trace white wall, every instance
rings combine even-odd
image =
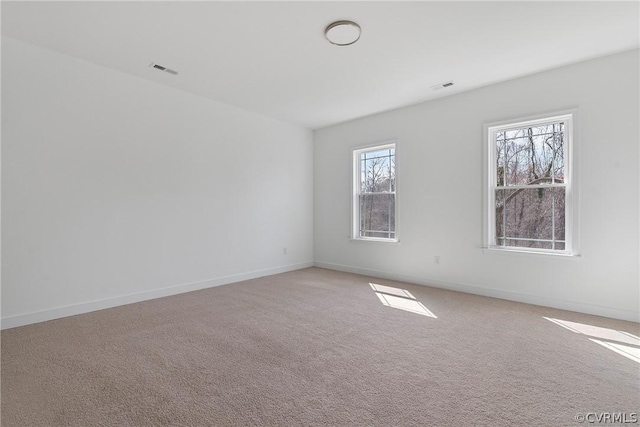
[[[4,328],[139,300],[309,266],[312,258],[312,132],[5,37],[2,37],[2,324]]]
[[[636,50],[548,71],[457,95],[318,130],[314,133],[315,261],[318,266],[362,273],[584,312],[638,321],[639,301],[639,84],[639,56]],[[578,138],[580,177],[581,257],[575,258],[522,254],[495,254],[482,250],[482,169],[483,127],[485,123],[561,110],[578,106]],[[400,244],[350,241],[350,151],[351,147],[397,138],[399,221]],[[434,264],[434,256],[440,256],[440,264]]]

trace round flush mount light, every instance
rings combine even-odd
[[[358,24],[352,21],[344,20],[331,23],[325,30],[325,36],[330,43],[340,46],[346,46],[355,43],[360,38],[361,28]]]

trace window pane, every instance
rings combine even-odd
[[[505,154],[506,144],[504,138],[504,133],[498,133],[496,140],[496,163],[497,161],[496,170],[496,180],[497,186],[504,186],[505,184],[504,173],[505,175]]]
[[[509,190],[496,190],[495,197],[495,226],[496,246],[512,246],[530,248],[555,249],[564,250],[564,243],[565,235],[565,190],[561,188],[533,188],[529,189]]]
[[[395,239],[395,232],[379,232],[367,231],[363,233],[361,237],[385,238]]]
[[[503,151],[504,155],[505,181],[507,185],[521,185],[551,183],[553,176],[563,172],[558,172],[557,167],[563,168],[563,164],[556,165],[558,150],[562,145],[562,139],[559,135],[561,128],[558,123],[524,127],[508,131],[504,131],[504,139],[496,139],[496,148]]]
[[[372,237],[395,238],[395,194],[365,194],[360,196],[360,237]]]
[[[556,132],[554,136],[554,162],[553,171],[554,181],[560,183],[564,182],[565,169],[564,171],[564,123],[557,123],[556,126]]]
[[[370,151],[363,152],[362,155],[367,155],[365,156],[369,159],[379,157],[385,157],[390,155],[390,151],[393,154],[395,150],[394,148],[386,148],[382,149],[374,149]]]
[[[361,153],[360,158],[361,178],[361,187],[360,192],[364,193],[373,192],[390,192],[395,191],[395,149],[391,148],[388,149],[378,150]]]
[[[561,242],[556,242],[555,249],[565,250],[564,240],[565,242],[565,208],[566,192],[564,188],[554,188],[554,236],[557,241],[563,241]]]
[[[504,217],[505,221],[506,237],[511,238],[542,239],[551,239],[552,235],[552,209],[553,195],[548,189],[540,188],[535,189],[515,190],[507,191]]]
[[[496,223],[496,229],[495,233],[496,239],[496,245],[501,246],[505,244],[504,241],[505,234],[504,225],[504,209],[503,209],[506,190],[496,190],[495,193],[496,213],[495,217]]]
[[[552,242],[548,241],[534,241],[514,239],[506,239],[506,244],[503,246],[514,247],[519,247],[541,249],[552,249]]]

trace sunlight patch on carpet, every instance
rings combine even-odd
[[[574,332],[606,340],[616,341],[628,344],[640,346],[640,338],[632,334],[626,332],[590,325],[568,321],[544,317],[548,320],[556,324]]]
[[[374,291],[386,294],[393,295],[401,297],[408,298],[415,300],[416,298],[408,291],[403,289],[387,286],[371,283],[369,283]]]
[[[640,337],[627,332],[585,324],[552,318],[544,317],[547,320],[572,332],[588,336],[589,340],[630,359],[640,364]]]
[[[374,290],[381,303],[385,306],[433,318],[438,318],[433,313],[413,296],[409,291],[402,289],[391,287],[370,283],[371,288]]]
[[[638,363],[640,363],[640,348],[611,342],[606,342],[591,338],[590,340],[603,346],[604,347],[609,349]]]

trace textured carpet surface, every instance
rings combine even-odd
[[[590,339],[636,348],[635,336],[640,335],[637,324],[316,268],[312,268],[3,331],[1,337],[2,426],[354,426],[502,426],[506,425],[577,426],[576,413],[640,411],[640,364]],[[419,303],[438,318],[391,307],[396,304],[420,312]],[[379,297],[369,283],[401,289],[409,292],[385,288]]]

